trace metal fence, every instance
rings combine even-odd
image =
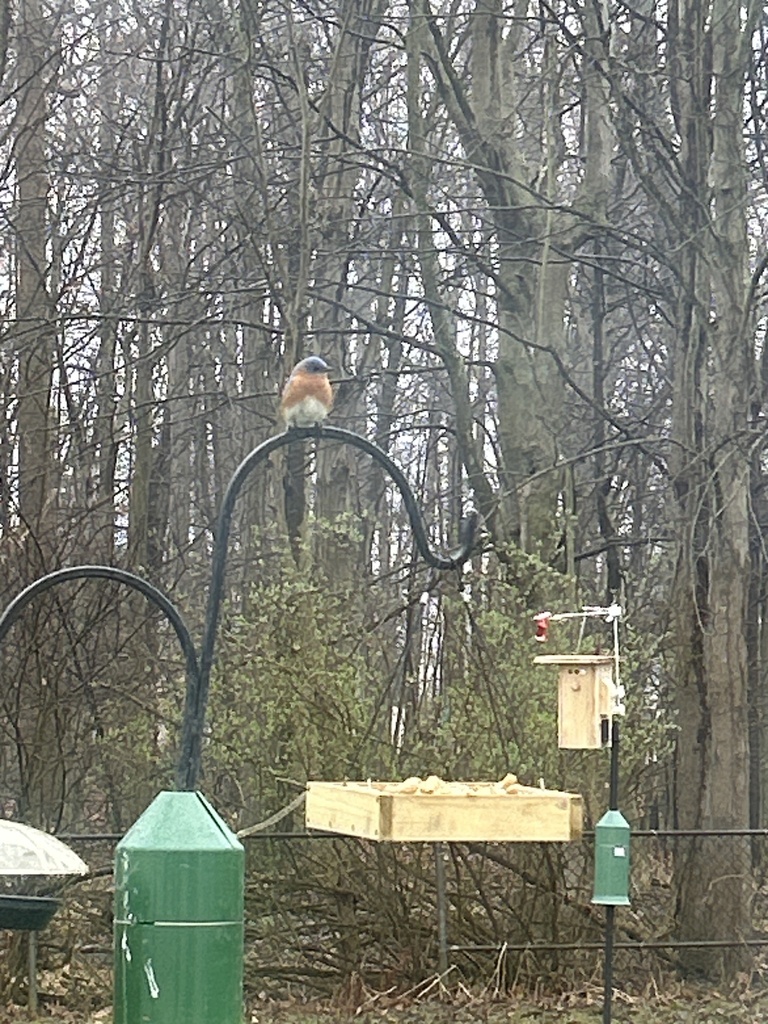
[[[601,978],[605,909],[591,904],[593,835],[571,844],[381,844],[316,833],[261,832],[245,838],[247,852],[245,992],[326,994],[356,979],[375,992],[421,985],[436,975],[504,989],[515,984],[543,984],[572,989]],[[665,973],[696,970],[689,951],[708,954],[735,949],[756,958],[768,941],[764,920],[768,911],[768,830],[680,831],[639,830],[632,834],[631,905],[615,914],[616,986],[637,989],[663,981]],[[108,986],[111,961],[111,864],[117,835],[62,835],[63,839],[83,854],[96,871],[93,880],[72,887],[62,912],[41,936],[40,958],[55,974],[57,962],[68,962],[70,980],[82,992]],[[680,935],[680,891],[676,877],[692,843],[706,838],[725,878],[748,851],[751,919],[743,931],[731,935],[715,913],[702,934]]]

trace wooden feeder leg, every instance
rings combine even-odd
[[[445,864],[446,849],[444,843],[438,842],[433,845],[435,861],[436,881],[436,899],[438,942],[438,970],[440,975],[445,975],[449,969],[448,954],[447,913],[447,894]]]

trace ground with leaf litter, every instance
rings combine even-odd
[[[398,1001],[383,1006],[384,999],[373,997],[365,999],[357,1006],[337,1006],[326,1003],[256,1001],[249,1007],[243,1024],[531,1024],[535,1022],[565,1024],[592,1024],[603,1021],[602,993],[596,991],[541,1000],[535,1005],[527,993],[499,998],[462,999],[458,1002],[445,999],[418,999],[408,1004]],[[768,989],[758,985],[737,994],[726,995],[715,991],[680,985],[666,996],[630,997],[618,992],[614,1000],[612,1020],[618,1024],[768,1024]],[[86,1017],[56,1005],[43,1007],[33,1024],[111,1024],[112,1010],[106,1007]],[[0,1024],[31,1024],[27,1009],[21,1006],[0,1007]]]

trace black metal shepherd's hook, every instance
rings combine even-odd
[[[284,446],[309,438],[339,441],[353,446],[367,453],[392,477],[404,501],[420,554],[429,565],[438,569],[449,569],[462,565],[470,555],[474,542],[478,516],[474,513],[462,524],[457,551],[446,557],[435,554],[431,549],[420,511],[407,479],[397,465],[375,444],[356,433],[332,426],[295,428],[267,440],[252,451],[241,463],[231,478],[224,496],[217,520],[212,561],[212,569],[196,692],[190,701],[191,692],[188,688],[182,730],[182,742],[177,777],[177,789],[195,790],[201,767],[202,742],[216,634],[222,597],[231,520],[236,500],[249,474],[274,451]]]
[[[216,634],[222,597],[231,520],[236,500],[245,481],[255,467],[280,447],[308,438],[339,441],[354,446],[370,455],[392,477],[404,501],[420,554],[429,565],[438,569],[449,569],[462,565],[472,552],[478,517],[473,513],[462,525],[459,538],[460,546],[454,553],[444,557],[432,552],[419,508],[404,474],[380,448],[360,435],[335,427],[294,429],[267,440],[251,452],[238,467],[228,485],[217,520],[202,648],[199,662],[190,633],[180,612],[164,593],[141,577],[121,569],[100,565],[83,565],[57,570],[36,580],[8,604],[0,616],[0,643],[28,604],[41,594],[60,584],[77,579],[99,578],[125,585],[141,593],[163,612],[175,631],[184,655],[186,671],[186,692],[182,725],[181,750],[175,784],[180,791],[196,789],[201,767],[202,742]]]

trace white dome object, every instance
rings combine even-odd
[[[86,863],[65,844],[51,834],[15,821],[0,820],[0,876],[54,876],[83,875],[88,873],[89,869]]]

